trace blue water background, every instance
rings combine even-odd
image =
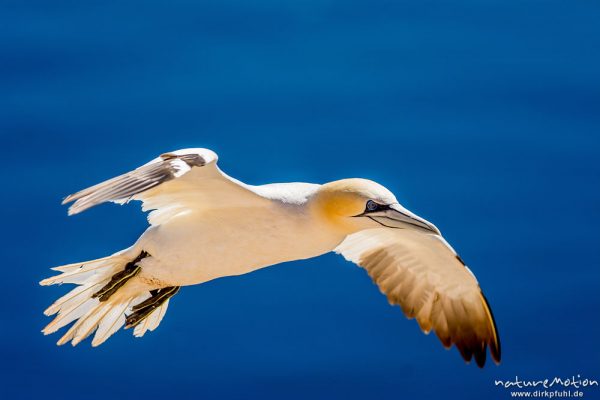
[[[219,1],[151,1],[3,1],[0,7],[0,144],[2,151],[1,242],[0,397],[62,399],[153,398],[246,399],[508,398],[507,391],[494,387],[493,379],[534,378],[577,375],[600,379],[600,184],[600,2],[591,1],[254,1]],[[219,153],[223,171],[253,184],[286,181],[324,182],[345,177],[369,177],[389,187],[406,207],[437,224],[476,274],[494,310],[503,345],[503,364],[479,370],[475,365],[464,365],[456,350],[445,351],[434,335],[425,336],[381,295],[364,272],[334,254],[182,289],[158,330],[139,340],[122,331],[94,350],[87,341],[75,348],[54,346],[57,335],[45,337],[39,331],[49,320],[41,312],[69,287],[39,287],[37,282],[51,273],[48,267],[105,256],[130,245],[147,226],[138,205],[105,205],[70,218],[59,202],[65,195],[138,166],[162,152],[185,147],[208,147]]]

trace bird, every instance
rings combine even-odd
[[[92,346],[98,346],[124,326],[138,338],[159,326],[173,297],[182,287],[196,285],[218,278],[243,274],[288,261],[307,259],[333,252],[363,268],[392,305],[398,305],[408,319],[415,319],[423,333],[434,331],[446,349],[455,346],[467,363],[474,359],[479,367],[485,366],[487,349],[495,363],[500,363],[501,349],[498,331],[490,306],[474,275],[444,238],[436,226],[400,205],[394,194],[378,183],[363,178],[342,179],[323,184],[301,183],[274,183],[262,185],[249,185],[227,175],[217,165],[218,155],[209,149],[191,148],[164,153],[134,170],[67,196],[62,204],[71,203],[67,215],[74,215],[105,202],[124,203],[141,200],[143,211],[148,212],[148,227],[133,245],[108,257],[51,268],[60,273],[41,281],[40,285],[75,284],[75,288],[54,302],[44,313],[57,316],[41,331],[46,335],[72,324],[58,341],[59,346],[71,341],[73,347],[94,333]]]

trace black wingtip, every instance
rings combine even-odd
[[[501,361],[501,343],[499,334],[494,316],[491,308],[488,301],[482,291],[481,296],[485,304],[486,309],[489,315],[492,325],[492,330],[493,336],[492,340],[488,344],[490,349],[490,353],[493,360],[498,366]]]
[[[482,343],[481,347],[474,352],[474,356],[476,363],[479,368],[483,368],[485,365],[486,359],[487,347],[486,343]]]

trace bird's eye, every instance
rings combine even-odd
[[[366,210],[369,211],[376,211],[380,207],[378,203],[377,203],[372,200],[368,200],[368,201],[366,204]]]

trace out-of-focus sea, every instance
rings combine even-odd
[[[1,398],[87,399],[150,398],[241,399],[509,398],[509,391],[494,386],[494,379],[540,379],[571,375],[600,379],[599,321],[600,299],[600,3],[591,1],[259,1],[152,2],[4,1],[0,7],[0,144],[2,151],[0,373]],[[290,181],[324,182],[345,177],[367,177],[387,186],[407,208],[435,223],[475,273],[494,310],[503,345],[503,363],[498,367],[489,362],[484,370],[464,363],[455,349],[445,351],[434,335],[425,336],[379,293],[364,271],[332,254],[185,288],[174,298],[159,329],[138,340],[122,330],[98,349],[88,345],[55,347],[56,335],[45,337],[39,332],[49,320],[41,311],[69,288],[38,286],[37,281],[51,274],[49,267],[108,255],[133,243],[147,225],[138,205],[104,205],[71,218],[59,203],[65,195],[138,166],[163,152],[186,147],[208,147],[220,154],[220,168],[238,179],[253,184]]]

